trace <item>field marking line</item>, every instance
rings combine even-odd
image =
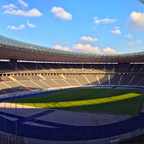
[[[102,111],[100,112],[102,113],[111,105],[109,105]]]
[[[136,114],[139,106],[140,104],[141,99],[143,95],[144,91],[143,91],[139,100],[135,113]]]

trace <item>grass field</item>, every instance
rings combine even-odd
[[[102,89],[82,88],[78,88],[80,89],[75,89],[54,93],[38,96],[20,99],[16,101],[18,102],[16,103],[29,106],[34,106],[42,108],[48,108],[64,110],[73,111],[85,112],[94,113],[99,113],[120,114],[125,114],[134,115],[139,113],[142,109],[144,101],[143,91],[139,89]],[[11,103],[15,103],[15,101],[10,101]]]

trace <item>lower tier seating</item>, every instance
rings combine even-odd
[[[82,75],[78,74],[74,75],[73,74],[69,75],[37,75],[25,76],[21,75],[15,76],[1,76],[0,79],[0,94],[17,92],[18,91],[23,91],[40,89],[57,88],[61,88],[78,86],[91,85],[131,85],[144,86],[144,76],[142,75],[117,75],[119,74],[114,75],[106,74],[107,75],[101,74],[84,74]]]

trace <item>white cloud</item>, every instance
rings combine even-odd
[[[34,27],[32,28],[36,27],[36,26],[30,23],[29,24],[29,20],[27,20],[27,25],[30,27]]]
[[[59,45],[55,45],[54,48],[57,49],[62,50],[69,51],[69,47],[63,47]]]
[[[130,46],[135,45],[135,42],[129,42],[126,44]]]
[[[121,31],[119,30],[115,30],[113,31],[110,32],[118,35],[121,34]]]
[[[120,29],[120,27],[115,26],[114,28],[116,29]]]
[[[128,42],[127,45],[131,46],[137,44],[135,43],[139,44],[142,42],[139,40],[135,41],[137,42]]]
[[[51,11],[55,16],[56,17],[58,17],[62,19],[63,20],[71,20],[72,19],[72,15],[68,12],[66,12],[63,8],[59,7],[53,7]]]
[[[78,51],[78,52],[82,52],[95,53],[99,53],[100,51],[101,50],[97,47],[93,47],[89,44],[84,45],[82,44],[77,44],[73,45],[73,48],[71,49]]]
[[[26,7],[28,7],[28,4],[21,0],[19,0],[19,3]]]
[[[141,43],[141,41],[139,40],[137,40],[136,43]]]
[[[91,43],[96,43],[94,42],[98,41],[95,37],[94,39],[90,37],[86,37],[84,36],[80,38],[81,42],[84,43],[88,42]]]
[[[37,10],[35,7],[34,9],[27,11],[19,10],[9,9],[2,13],[4,14],[9,13],[7,14],[17,15],[29,17],[37,17],[42,16],[42,13],[38,11],[40,10]]]
[[[117,54],[116,50],[113,49],[109,47],[105,48],[103,48],[103,53],[108,54]]]
[[[25,25],[22,24],[22,25],[16,27],[14,26],[9,26],[11,25],[7,26],[8,29],[17,30],[21,30],[25,28]]]
[[[127,35],[125,35],[125,37],[130,38],[134,38],[129,34]]]
[[[15,5],[11,3],[12,4],[7,5],[3,5],[2,7],[8,9],[16,9],[17,7]]]
[[[98,19],[98,17],[93,17],[95,23],[97,24],[102,23],[106,23],[104,24],[109,23],[113,23],[117,21],[117,19],[107,19],[109,18],[102,19]]]
[[[136,12],[132,12],[130,15],[128,22],[126,23],[127,27],[131,29],[132,30],[140,30],[144,31],[144,13]]]

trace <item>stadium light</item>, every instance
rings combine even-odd
[[[144,4],[144,0],[137,0],[140,2],[143,4]]]

